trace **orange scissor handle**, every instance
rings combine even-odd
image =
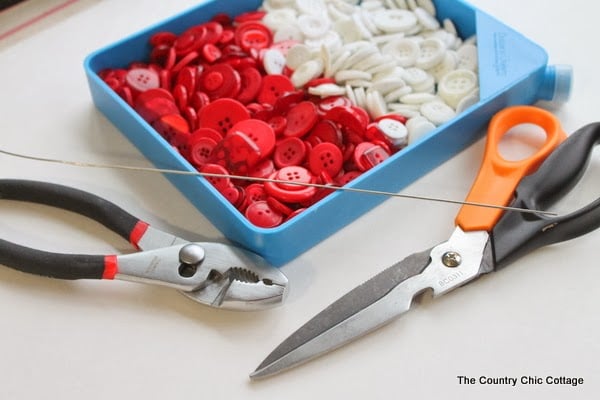
[[[535,171],[543,161],[566,137],[559,120],[548,111],[531,106],[514,106],[501,111],[492,118],[488,130],[488,134],[483,161],[476,179],[465,201],[470,202],[507,206],[513,198],[515,189],[523,177]],[[503,136],[512,128],[521,124],[533,124],[542,128],[546,134],[546,140],[542,147],[533,155],[525,159],[517,161],[508,161],[499,154],[499,144]],[[503,213],[503,210],[469,205],[464,205],[460,210],[455,220],[456,225],[465,231],[471,231],[480,230],[491,231]]]

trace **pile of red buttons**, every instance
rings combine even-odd
[[[308,88],[331,82],[324,78],[315,79],[302,88],[296,89],[289,78],[293,71],[285,67],[282,74],[267,74],[262,55],[273,48],[283,54],[296,43],[290,41],[273,43],[272,34],[260,21],[265,13],[252,11],[232,19],[225,15],[217,15],[210,21],[193,27],[178,35],[168,32],[157,33],[150,38],[152,49],[148,62],[135,62],[126,69],[108,69],[100,73],[101,78],[131,106],[195,167],[205,174],[214,187],[255,225],[266,228],[277,226],[329,194],[331,190],[301,185],[307,183],[342,186],[386,159],[395,151],[394,147],[363,109],[352,105],[348,98],[340,96],[322,98],[308,94]],[[232,177],[231,175],[273,179],[277,182],[259,183]],[[399,115],[387,115],[401,122],[407,122]]]

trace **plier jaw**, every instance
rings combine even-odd
[[[286,297],[288,280],[282,272],[271,266],[261,257],[251,252],[235,246],[210,242],[184,242],[176,245],[126,255],[116,256],[116,268],[115,279],[172,287],[193,300],[211,307],[234,310],[259,310],[280,305]]]

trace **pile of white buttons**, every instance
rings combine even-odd
[[[286,66],[294,71],[291,80],[298,89],[313,79],[323,76],[335,79],[335,83],[325,83],[309,89],[311,94],[323,97],[344,95],[375,118],[394,112],[409,119],[406,124],[411,142],[440,125],[479,101],[477,50],[474,38],[462,40],[451,20],[437,21],[434,3],[430,0],[264,0],[262,7],[267,13],[262,21],[274,32],[274,42],[292,40],[299,43],[290,48],[285,57],[273,52],[265,57],[265,64],[275,72]]]

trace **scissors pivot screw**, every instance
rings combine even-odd
[[[450,251],[443,254],[442,258],[442,262],[446,267],[453,268],[457,267],[461,264],[462,260],[461,255],[456,252]]]

